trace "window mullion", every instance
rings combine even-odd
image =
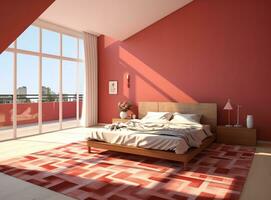
[[[77,126],[79,126],[79,61],[77,61],[76,78],[76,112]],[[77,59],[79,59],[79,40],[77,37]]]
[[[38,121],[39,133],[42,133],[42,30],[40,27],[39,32],[39,61],[38,78],[38,85],[39,87],[38,92]]]
[[[60,129],[62,129],[63,113],[63,96],[62,79],[62,74],[63,68],[62,70],[63,65],[62,52],[62,33],[60,33],[60,60],[59,77],[59,123]]]
[[[77,58],[73,58],[62,56],[55,55],[43,53],[35,52],[30,51],[26,50],[11,48],[6,49],[7,52],[15,52],[23,54],[38,56],[39,56],[41,53],[43,57],[51,58],[56,59],[61,59],[69,61],[79,62],[83,62],[83,60],[78,58],[77,60]]]
[[[17,52],[14,52],[13,54],[14,58],[13,62],[13,111],[12,115],[13,125],[13,138],[16,139],[17,137]],[[17,48],[17,41],[15,40],[14,44],[14,48]]]

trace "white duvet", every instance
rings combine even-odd
[[[210,128],[208,125],[194,124],[182,124],[166,122],[162,123],[161,122],[157,123],[144,123],[140,120],[132,120],[126,123],[117,123],[109,125],[99,128],[92,128],[88,134],[88,138],[100,141],[104,141],[108,143],[115,144],[138,147],[150,149],[170,151],[174,151],[178,154],[182,154],[186,152],[190,147],[199,147],[205,138],[211,135]]]

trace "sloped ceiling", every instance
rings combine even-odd
[[[44,20],[70,28],[80,31],[84,31],[96,34],[103,34],[119,40],[124,40],[147,27],[166,16],[194,0],[57,0],[39,17]]]
[[[2,0],[0,3],[0,53],[6,49],[23,31],[39,17],[42,12],[52,4],[54,0],[45,0],[41,1],[33,0]]]

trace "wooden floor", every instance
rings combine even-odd
[[[270,143],[268,144],[258,144],[256,153],[250,170],[248,178],[241,196],[241,200],[270,200],[271,198],[271,145]]]
[[[0,162],[7,159],[24,155],[45,149],[49,149],[76,141],[80,141],[84,140],[89,129],[81,128],[75,128],[41,135],[4,142],[0,142]],[[270,200],[271,198],[271,144],[261,144],[257,146],[257,151],[245,186],[240,200]],[[43,188],[0,173],[0,199],[7,200],[71,200],[72,198],[63,195]]]

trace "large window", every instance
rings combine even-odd
[[[78,127],[81,114],[82,105],[84,70],[84,52],[83,41],[81,33],[59,27],[38,21],[26,29],[8,48],[5,52],[0,55],[0,140],[19,137],[58,130],[65,128]]]
[[[14,54],[10,52],[3,52],[0,56],[0,82],[1,80],[0,88],[0,134],[1,132],[0,139],[4,140],[9,139],[10,139],[14,136],[13,129],[13,83],[14,79],[13,75],[14,59]]]
[[[20,35],[16,41],[17,43],[17,48],[19,49],[31,51],[38,52],[39,50],[39,30],[40,28],[36,26],[31,25],[28,29],[27,29]]]

